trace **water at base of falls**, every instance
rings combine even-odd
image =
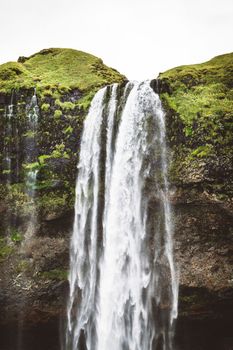
[[[93,99],[90,110],[85,122],[78,168],[79,172],[76,187],[75,220],[71,242],[70,273],[70,295],[68,305],[67,349],[78,350],[171,350],[173,346],[174,321],[177,316],[178,284],[173,254],[173,234],[171,210],[168,199],[167,156],[164,114],[159,97],[152,89],[149,82],[129,83],[123,88],[115,84],[100,90]]]

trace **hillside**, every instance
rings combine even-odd
[[[73,89],[78,89],[83,92],[92,88],[96,89],[101,86],[115,82],[121,82],[124,78],[121,74],[103,64],[102,60],[90,54],[84,52],[71,49],[66,49],[53,48],[49,49],[45,49],[29,57],[19,57],[18,62],[8,62],[0,66],[0,92],[11,92],[12,89],[27,89],[36,87],[39,92],[45,88],[48,89],[58,88],[62,91]]]
[[[205,63],[195,65],[181,66],[167,71],[159,75],[160,89],[160,93],[164,106],[169,116],[169,130],[174,134],[170,136],[170,144],[176,148],[173,172],[172,177],[178,181],[181,176],[189,182],[196,182],[204,180],[205,177],[208,182],[213,182],[214,191],[221,196],[232,196],[232,191],[225,179],[230,179],[232,175],[233,137],[233,53],[216,57]]]

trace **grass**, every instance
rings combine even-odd
[[[0,92],[9,92],[13,89],[37,87],[37,91],[45,96],[51,96],[54,89],[58,89],[61,94],[67,92],[71,89],[77,88],[81,91],[85,92],[98,87],[115,82],[122,82],[125,78],[115,70],[110,68],[103,64],[102,60],[90,54],[80,51],[69,49],[52,48],[41,51],[27,58],[21,58],[19,62],[9,62],[0,66]]]
[[[162,99],[165,106],[179,115],[184,125],[184,130],[185,136],[198,140],[204,144],[214,144],[229,145],[232,139],[233,125],[233,53],[216,57],[209,61],[201,64],[177,67],[160,74],[159,78],[169,87],[168,91],[161,94]]]
[[[222,55],[215,57],[209,61],[200,64],[192,65],[180,66],[169,70],[163,73],[161,73],[159,77],[162,79],[169,79],[173,86],[176,84],[179,86],[181,82],[182,83],[189,87],[200,84],[208,84],[217,82],[223,83],[232,87],[233,63],[233,52],[228,54]]]

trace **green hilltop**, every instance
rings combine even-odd
[[[28,89],[36,86],[39,91],[45,89],[58,88],[62,90],[77,89],[84,92],[94,88],[95,90],[104,85],[125,80],[125,77],[123,76],[114,69],[107,67],[102,60],[90,54],[80,51],[69,49],[52,48],[43,50],[29,57],[20,57],[17,62],[8,62],[0,66],[0,92],[9,92],[13,89]]]
[[[233,109],[233,53],[218,56],[205,63],[177,67],[160,74],[159,77],[165,85],[168,85],[168,91],[162,93],[162,97],[164,104],[179,114],[186,126],[186,134],[193,134],[192,126],[195,121],[202,119],[207,128],[210,123],[211,131],[210,138],[217,136],[221,118],[227,119],[232,117]]]
[[[170,136],[171,144],[175,148],[172,175],[179,177],[183,173],[183,177],[187,175],[191,170],[197,173],[199,168],[205,167],[207,174],[214,163],[218,164],[218,175],[225,171],[221,178],[226,178],[230,172],[233,153],[233,59],[233,53],[218,56],[205,63],[177,67],[160,74],[159,76],[160,88],[160,94],[163,104],[168,116],[168,133],[173,132]],[[211,182],[211,176],[209,175],[208,181]]]

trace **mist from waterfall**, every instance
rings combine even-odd
[[[75,217],[70,252],[70,293],[68,305],[68,319],[66,347],[73,350],[152,350],[173,350],[174,322],[177,316],[178,290],[178,278],[173,256],[173,235],[172,214],[168,198],[169,192],[165,121],[165,117],[159,97],[150,86],[150,82],[136,83],[129,82],[124,88],[116,84],[103,88],[95,95],[85,122],[81,145],[76,192]]]

